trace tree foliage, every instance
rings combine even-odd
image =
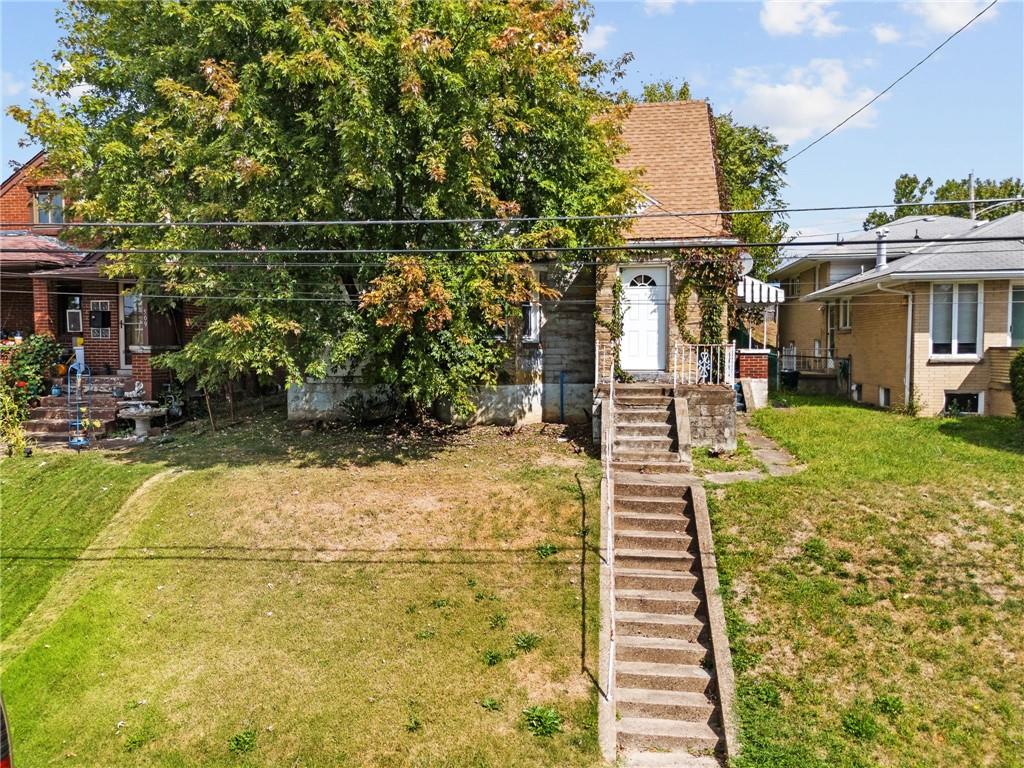
[[[969,204],[920,205],[925,202],[937,202],[957,200],[966,200],[970,198],[970,182],[968,178],[946,180],[936,188],[931,176],[921,180],[918,176],[904,173],[895,180],[893,191],[893,202],[899,205],[894,209],[870,211],[863,224],[865,230],[877,228],[897,219],[911,215],[920,215],[970,217]],[[977,219],[995,219],[1024,209],[1024,203],[1010,203],[986,211],[984,200],[1024,196],[1024,186],[1020,178],[1009,177],[1002,180],[992,179],[975,179],[975,192]]]
[[[716,144],[716,157],[723,179],[728,207],[734,210],[746,210],[784,207],[785,167],[781,159],[788,146],[781,144],[770,131],[761,126],[738,124],[730,112],[715,116]],[[731,217],[731,228],[734,235],[743,242],[780,242],[788,230],[784,214],[736,214]],[[643,85],[642,102],[654,102],[691,99],[691,89],[686,80],[677,86],[668,80]],[[753,276],[764,279],[779,263],[778,249],[774,247],[752,247],[750,251],[754,261]]]
[[[11,111],[69,178],[67,194],[76,216],[98,221],[244,221],[416,219],[614,214],[630,210],[635,196],[630,176],[616,168],[622,112],[598,88],[610,67],[580,47],[589,12],[576,3],[543,3],[525,0],[342,1],[251,0],[245,3],[82,0],[58,12],[64,34],[52,61],[37,65],[36,88],[54,99]],[[511,248],[619,243],[621,221],[419,225],[109,229],[100,233],[109,245],[159,251],[112,257],[109,274],[137,278],[137,292],[193,301],[204,308],[200,334],[186,349],[165,359],[180,371],[211,379],[244,369],[285,373],[290,383],[325,374],[331,365],[355,366],[366,381],[390,383],[420,406],[445,397],[465,411],[471,386],[492,381],[509,348],[498,338],[536,283],[525,256]],[[283,254],[282,248],[365,250],[369,253]],[[180,251],[224,248],[259,250],[225,256]],[[75,86],[88,86],[78,101],[66,97]],[[441,253],[450,248],[482,249],[472,254]]]

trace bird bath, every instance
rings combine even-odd
[[[134,403],[118,410],[117,414],[119,418],[130,419],[134,421],[134,436],[140,440],[144,440],[149,434],[152,419],[165,416],[167,412],[166,407],[156,407],[147,403]]]

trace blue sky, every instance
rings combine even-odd
[[[686,0],[596,1],[587,46],[608,58],[630,51],[635,55],[625,86],[637,92],[643,82],[660,79],[690,80],[695,97],[708,97],[717,112],[732,111],[738,120],[768,126],[797,151],[864,103],[987,4],[976,0],[949,2],[805,2],[801,0],[768,0],[764,2],[694,2]],[[963,177],[972,170],[980,177],[1024,176],[1024,2],[1003,0],[855,121],[798,158],[789,166],[787,202],[795,207],[890,201],[893,180],[903,171],[936,178]],[[56,3],[2,1],[2,106],[25,102],[31,95],[32,61],[48,56],[59,35],[52,16]],[[803,232],[836,232],[857,228],[864,213],[794,214],[790,223]],[[26,160],[36,150],[18,147],[20,127],[4,115],[1,175],[6,175],[10,160]]]

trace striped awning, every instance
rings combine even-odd
[[[740,280],[737,286],[737,295],[742,303],[750,305],[760,305],[781,304],[785,298],[783,289],[745,275]]]

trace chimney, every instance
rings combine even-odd
[[[889,228],[881,228],[876,231],[877,240],[876,245],[876,269],[883,269],[887,264],[887,248],[885,240],[889,232]]]

